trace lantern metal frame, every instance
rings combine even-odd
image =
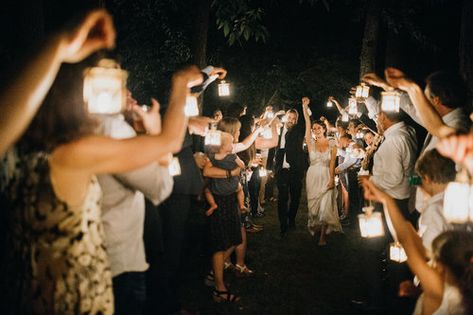
[[[88,112],[92,114],[116,114],[122,112],[126,105],[126,95],[127,93],[126,84],[128,76],[128,72],[120,68],[120,66],[114,59],[101,59],[95,67],[86,68],[84,72],[83,95],[84,103],[86,104]],[[105,102],[109,104],[104,104]]]
[[[219,84],[218,85],[218,95],[221,97],[225,97],[230,96],[230,83],[226,82],[225,80],[221,80]]]
[[[400,108],[400,101],[401,95],[398,91],[394,90],[390,91],[387,91],[381,92],[381,98],[382,96],[381,105],[381,110],[385,112],[399,112]]]

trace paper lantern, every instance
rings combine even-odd
[[[347,122],[349,121],[349,117],[348,113],[344,112],[342,114],[342,122]]]
[[[390,258],[391,260],[396,262],[401,263],[405,262],[407,260],[407,256],[402,246],[399,242],[395,242],[390,244]]]
[[[221,144],[221,132],[219,131],[213,126],[207,133],[205,136],[204,144],[206,145],[213,146],[220,146]]]
[[[177,157],[173,157],[168,167],[169,173],[172,177],[181,175],[181,169],[180,165],[179,160]]]
[[[349,97],[348,114],[351,115],[357,115],[358,113],[357,103],[356,98],[352,97],[350,99]]]
[[[270,112],[266,112],[266,115],[265,115],[267,119],[273,119],[274,118],[274,114],[271,110]]]
[[[198,116],[199,114],[198,102],[196,97],[191,95],[188,95],[186,99],[185,112],[185,113],[187,117],[191,117]]]
[[[218,85],[218,95],[222,97],[229,96],[230,94],[230,84],[228,83],[224,80],[222,80]]]
[[[262,138],[268,139],[272,139],[272,132],[271,128],[267,127],[265,128],[264,128],[261,134],[264,137]]]
[[[114,60],[108,59],[102,59],[96,67],[87,68],[84,72],[84,76],[83,97],[89,113],[96,114],[114,114],[119,113],[125,108],[126,100],[126,88],[127,72],[119,68],[119,66]]]
[[[355,97],[358,98],[368,98],[369,94],[370,87],[364,83],[362,83],[356,87]]]
[[[461,182],[457,181],[455,182],[450,182],[447,187],[445,191],[444,202],[444,208],[443,213],[446,220],[451,223],[457,223],[459,224],[468,222],[473,219],[473,201],[472,186],[467,182]]]
[[[382,219],[382,214],[379,212],[372,212],[372,207],[365,207],[362,209],[366,212],[358,215],[360,231],[363,238],[369,238],[380,237],[384,235],[384,229]],[[367,210],[366,208],[371,208]]]
[[[262,177],[266,177],[267,175],[267,170],[265,168],[261,167],[259,170],[259,176]]]
[[[400,93],[396,91],[386,91],[381,93],[382,97],[381,109],[382,111],[391,112],[399,112],[400,106]]]

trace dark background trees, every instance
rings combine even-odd
[[[129,86],[141,102],[147,102],[150,96],[163,96],[170,73],[182,64],[195,63],[201,66],[211,64],[225,67],[229,70],[228,81],[232,83],[233,94],[227,101],[216,97],[216,87],[212,85],[206,93],[204,112],[208,113],[216,107],[226,107],[233,101],[245,103],[255,112],[268,104],[281,108],[292,106],[304,94],[311,96],[315,106],[324,104],[327,96],[332,95],[342,99],[365,71],[380,71],[387,65],[399,66],[421,81],[432,70],[448,68],[459,70],[470,83],[473,77],[472,1],[410,0],[365,0],[323,1],[309,0],[293,1],[271,0],[109,0],[103,1],[7,0],[1,12],[1,25],[0,68],[2,77],[7,78],[6,67],[30,50],[30,45],[81,11],[91,6],[103,4],[113,13],[118,31],[117,49],[114,54],[130,73]]]

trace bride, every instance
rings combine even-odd
[[[342,230],[339,219],[336,198],[336,193],[334,179],[335,173],[336,147],[329,144],[329,140],[326,136],[326,128],[324,122],[314,122],[312,129],[315,136],[315,141],[312,137],[310,116],[309,115],[309,106],[310,100],[306,97],[302,98],[304,118],[306,126],[305,137],[310,159],[310,166],[307,172],[306,179],[306,185],[308,205],[308,228],[310,233],[314,236],[316,232],[320,232],[319,246],[326,246],[326,235],[333,231],[337,232]]]

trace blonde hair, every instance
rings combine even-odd
[[[228,133],[233,136],[234,140],[238,141],[237,137],[236,136],[237,132],[241,129],[241,125],[240,121],[236,118],[229,117],[225,117],[218,123],[217,128],[219,130]]]

